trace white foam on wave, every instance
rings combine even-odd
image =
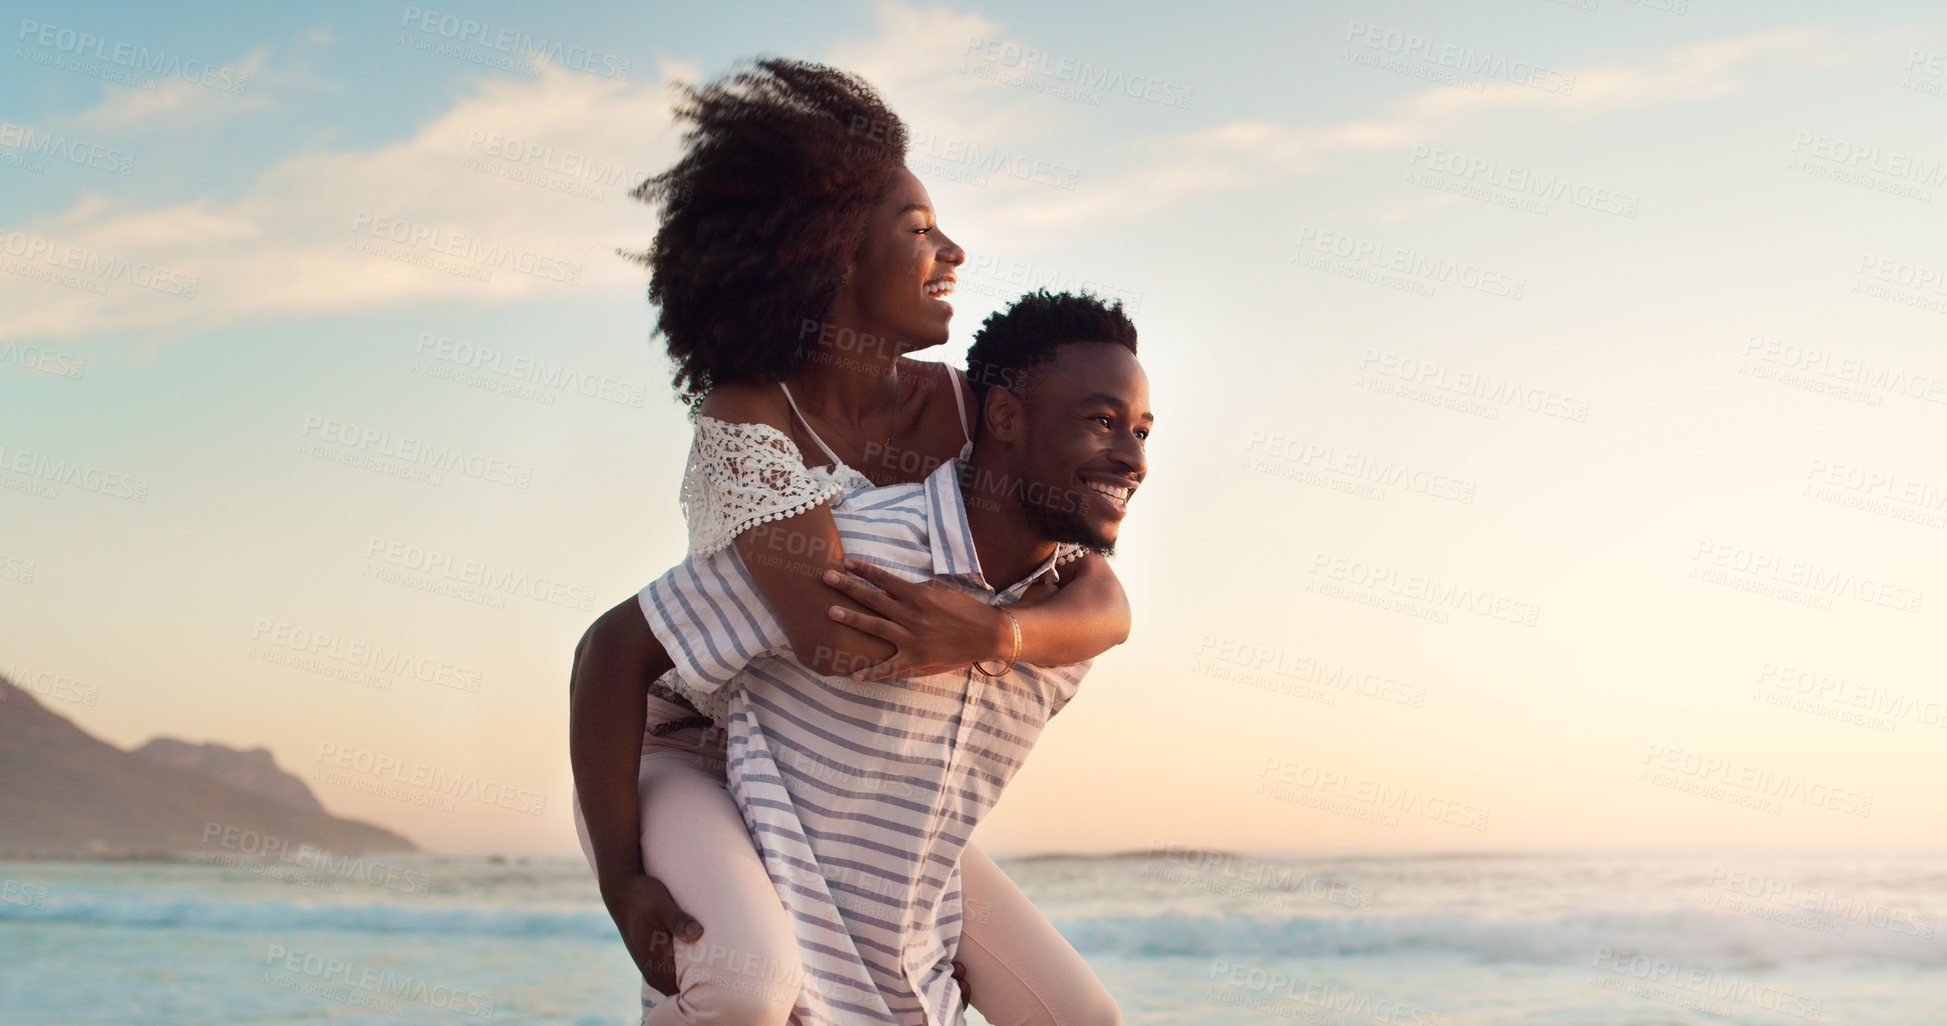
[[[222,900],[203,892],[53,887],[47,890],[43,904],[0,904],[0,923],[59,922],[160,929],[352,931],[403,934],[457,934],[527,937],[612,938],[616,929],[600,906],[491,906],[420,903],[416,904],[358,903],[282,900]]]
[[[1741,968],[1859,960],[1947,967],[1947,943],[1938,933],[1922,938],[1914,922],[1897,928],[1820,916],[1801,925],[1704,909],[1681,909],[1639,914],[1609,912],[1523,918],[1450,912],[1326,917],[1163,914],[1058,920],[1057,925],[1081,952],[1140,958],[1248,954],[1254,957],[1312,957],[1456,955],[1488,960],[1591,966],[1601,952],[1631,952],[1657,958]]]

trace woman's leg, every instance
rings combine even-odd
[[[1079,955],[996,864],[971,843],[964,850],[960,863],[963,903],[962,935],[956,959],[965,967],[967,987],[973,1005],[995,1026],[1119,1026],[1121,1019],[1115,1001]]]
[[[679,993],[669,999],[643,985],[644,1026],[719,1024],[741,1026],[783,1026],[796,1003],[802,986],[802,960],[792,926],[723,780],[721,745],[696,741],[701,732],[690,728],[665,738],[646,738],[639,779],[643,861],[646,872],[662,881],[678,904],[704,926],[704,936],[695,943],[675,940],[673,950]],[[577,799],[575,817],[585,855],[591,851]]]

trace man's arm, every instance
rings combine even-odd
[[[666,995],[676,992],[670,935],[693,941],[702,936],[702,926],[680,909],[661,882],[646,873],[641,860],[637,781],[647,702],[647,684],[672,667],[672,660],[650,630],[634,596],[599,616],[578,643],[571,672],[570,753],[575,786],[590,840],[600,893],[644,979]]]

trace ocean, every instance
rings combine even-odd
[[[1939,853],[1746,851],[1456,855],[1250,855],[1170,849],[1140,855],[1001,859],[1004,867],[1096,968],[1132,1024],[1388,1024],[1406,1026],[1788,1023],[1936,1026],[1947,1022],[1947,857]],[[8,1026],[75,1024],[521,1023],[608,1026],[636,1021],[633,971],[579,858],[382,857],[347,862],[0,862],[0,1022]]]

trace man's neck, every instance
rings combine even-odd
[[[1021,580],[1055,553],[1056,543],[1041,537],[1038,527],[1028,518],[1022,506],[1021,490],[1026,487],[1018,475],[982,465],[976,452],[976,461],[965,464],[960,482],[973,545],[984,578],[997,591],[1004,591]]]

